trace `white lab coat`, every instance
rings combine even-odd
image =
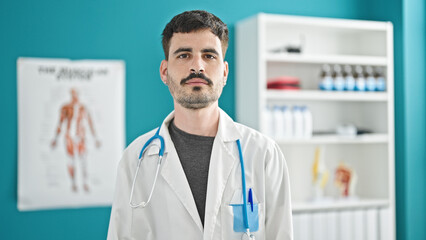
[[[220,117],[217,135],[214,140],[209,169],[204,228],[200,219],[193,196],[173,143],[168,132],[168,124],[174,116],[173,111],[162,123],[160,134],[165,139],[165,152],[160,172],[151,201],[146,208],[139,207],[133,210],[129,205],[129,196],[141,148],[149,138],[155,134],[156,129],[139,137],[127,147],[119,164],[115,195],[111,215],[108,236],[108,240],[146,239],[167,240],[175,239],[196,240],[214,240],[241,239],[242,233],[236,233],[233,229],[233,211],[230,205],[234,194],[242,189],[241,170],[238,149],[236,140],[240,138],[244,160],[247,189],[252,188],[255,199],[258,203],[259,215],[259,230],[254,233],[257,240],[286,240],[293,239],[292,219],[288,170],[284,157],[278,146],[269,138],[252,129],[233,121],[224,111],[220,110]],[[147,150],[138,176],[134,194],[134,202],[146,201],[149,195],[153,181],[157,162],[159,142],[154,142],[154,146]]]

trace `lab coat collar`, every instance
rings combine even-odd
[[[220,137],[224,142],[233,142],[237,140],[237,139],[241,139],[242,135],[241,134],[238,130],[235,125],[236,123],[221,109],[220,108],[220,113],[218,131],[216,137]]]
[[[220,113],[219,118],[218,133],[217,131],[216,138],[219,137],[222,141],[227,142],[233,142],[237,140],[242,138],[240,133],[236,127],[234,122],[229,115],[225,113],[222,109],[219,108]],[[169,136],[168,127],[171,121],[174,117],[174,111],[172,111],[164,120],[161,126],[160,133],[166,140],[165,136]],[[147,154],[150,155],[158,154],[160,148],[152,147],[147,150]],[[169,144],[166,144],[165,153],[167,153],[169,149]],[[155,142],[156,145],[160,143]]]
[[[174,110],[166,118],[161,125],[160,134],[164,139],[165,143],[165,147],[164,158],[161,171],[161,175],[165,181],[175,193],[177,197],[188,212],[200,231],[200,234],[202,234],[203,230],[202,224],[190,187],[176,150],[169,134],[168,127],[171,121],[174,117]],[[152,151],[147,154],[158,154],[158,149]]]

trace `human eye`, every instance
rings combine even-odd
[[[180,59],[183,59],[188,58],[188,54],[185,53],[183,54],[178,55],[179,60]]]
[[[204,56],[208,59],[216,59],[216,56],[211,54],[207,54]]]

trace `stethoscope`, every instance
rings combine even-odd
[[[155,135],[150,138],[144,145],[140,153],[137,167],[133,181],[130,195],[130,199],[129,204],[131,208],[136,208],[140,207],[144,208],[147,206],[151,199],[156,183],[159,171],[162,161],[165,148],[164,139],[159,133],[161,125],[156,132]],[[135,204],[132,202],[135,184],[140,167],[142,161],[144,156],[145,151],[149,148],[149,146],[155,139],[159,139],[160,143],[160,149],[158,154],[158,158],[156,171],[153,184],[150,193],[146,202],[142,201],[138,204]],[[246,231],[242,236],[241,240],[242,239],[254,240],[255,239],[254,235],[250,231],[248,218],[247,205],[247,198],[245,174],[244,164],[241,146],[239,138],[236,141],[238,147],[241,169],[242,174],[243,202],[243,220]]]

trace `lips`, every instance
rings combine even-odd
[[[193,78],[185,82],[185,84],[192,85],[208,85],[208,82],[206,80],[198,78]]]
[[[180,84],[183,86],[184,85],[199,85],[197,86],[206,85],[213,85],[213,82],[202,73],[201,72],[199,73],[192,73],[187,77],[181,80]]]

